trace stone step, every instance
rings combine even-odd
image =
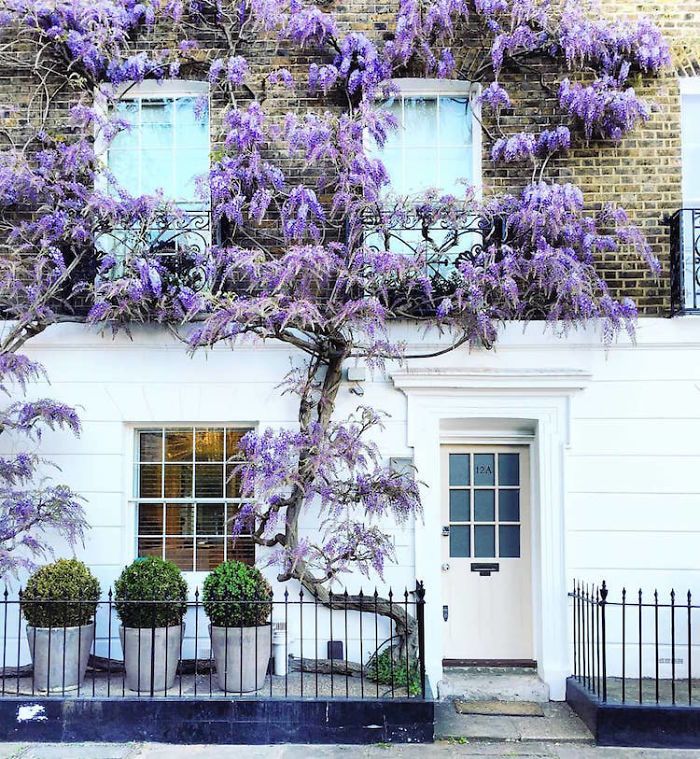
[[[549,703],[549,687],[538,676],[535,669],[508,667],[501,668],[489,667],[446,667],[443,671],[443,678],[437,684],[438,698],[443,699],[455,697],[466,700],[532,701],[538,703]]]
[[[467,715],[458,714],[451,700],[437,704],[435,714],[435,739],[442,740],[464,742],[515,742],[545,744],[550,743],[564,743],[574,745],[593,744],[593,737],[584,724],[565,703],[551,703],[543,705],[544,717],[526,717]],[[523,755],[514,751],[513,756]]]

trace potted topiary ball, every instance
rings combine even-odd
[[[173,686],[180,657],[184,630],[183,617],[186,611],[187,585],[179,568],[173,563],[157,557],[146,557],[137,559],[123,570],[115,585],[115,608],[121,621],[120,636],[124,657],[127,687],[132,690],[152,692],[165,690]]]
[[[263,687],[271,653],[271,627],[269,621],[271,613],[272,589],[257,568],[233,560],[222,563],[208,575],[203,584],[203,607],[210,620],[210,631],[219,685],[224,691],[247,692],[258,690]]]
[[[21,607],[27,623],[26,633],[33,664],[34,688],[40,691],[59,691],[76,689],[83,682],[94,637],[94,617],[100,594],[100,584],[83,563],[75,559],[61,559],[39,569],[30,576],[21,598]]]

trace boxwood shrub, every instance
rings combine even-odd
[[[92,621],[100,595],[100,584],[83,562],[73,559],[60,559],[54,563],[41,567],[30,576],[22,596],[22,609],[27,623],[34,627],[68,627],[86,625]]]
[[[162,627],[181,624],[183,615],[186,611],[187,585],[179,568],[172,562],[156,557],[137,558],[131,565],[125,567],[115,584],[115,608],[124,628],[139,628]]]
[[[203,584],[203,607],[213,626],[222,627],[249,627],[268,624],[272,608],[272,589],[258,569],[238,561],[232,560],[221,564],[208,575]]]

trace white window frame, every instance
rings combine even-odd
[[[192,98],[200,98],[206,96],[208,113],[207,124],[207,132],[209,151],[209,158],[211,162],[211,146],[212,142],[211,127],[211,95],[209,82],[200,80],[166,80],[159,82],[155,80],[145,80],[140,82],[125,83],[116,88],[113,100],[122,102],[134,100],[144,100]],[[108,169],[108,161],[109,147],[98,133],[96,137],[96,149],[104,167]],[[195,197],[190,200],[174,200],[184,205],[201,206],[203,210],[208,210],[211,204],[209,199],[202,200]],[[102,115],[107,116],[108,104],[106,99],[98,90],[95,95],[95,102]]]
[[[685,190],[685,175],[695,167],[688,167],[683,160],[683,101],[687,96],[700,98],[700,76],[679,77],[679,107],[680,117],[679,126],[681,146],[681,182],[682,200],[680,238],[681,250],[683,257],[682,263],[683,271],[683,290],[682,294],[684,308],[696,308],[698,295],[695,283],[695,264],[696,233],[693,227],[693,222],[687,223],[689,211],[683,209],[700,209],[700,197],[689,197]],[[700,171],[700,167],[696,167],[694,171]]]
[[[465,98],[469,100],[472,123],[472,185],[476,199],[481,200],[483,191],[481,107],[478,98],[481,91],[481,84],[460,80],[437,79],[408,77],[393,79],[391,83],[400,97],[405,98],[416,98],[433,99],[443,97]],[[385,101],[388,99],[377,95],[377,100]],[[365,144],[366,149],[370,148],[368,140]]]
[[[193,431],[207,429],[257,430],[257,424],[252,422],[176,422],[146,421],[129,425],[128,430],[128,455],[127,459],[129,490],[130,495],[127,499],[128,511],[126,522],[131,528],[131,533],[127,538],[126,552],[129,562],[139,557],[138,546],[139,531],[138,522],[138,503],[173,503],[177,504],[212,503],[248,503],[251,499],[237,498],[200,498],[193,496],[189,498],[169,498],[164,495],[160,498],[141,498],[138,494],[138,471],[140,459],[139,433],[148,431],[189,430]],[[194,570],[180,570],[190,584],[198,585],[209,574],[210,570]],[[194,535],[193,566],[196,567],[196,535]],[[193,465],[192,491],[193,495],[196,481],[196,473]],[[255,563],[258,557],[258,548],[254,543]],[[223,536],[225,546],[229,536],[226,530]],[[165,541],[165,532],[152,537],[160,537]],[[193,456],[197,456],[194,449]]]

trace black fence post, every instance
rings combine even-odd
[[[421,686],[421,696],[425,700],[426,690],[425,653],[425,589],[423,581],[417,581],[416,586],[416,612],[418,632],[419,667]]]
[[[604,579],[600,591],[601,623],[602,667],[602,696],[603,702],[607,702],[607,666],[606,643],[606,602],[608,594],[608,589]]]

